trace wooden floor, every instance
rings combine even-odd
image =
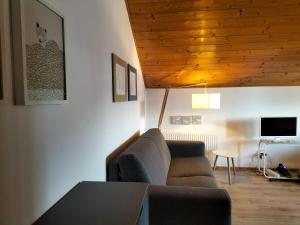
[[[228,185],[228,176],[226,170],[220,170],[216,169],[215,174],[219,187],[225,188],[230,193],[232,200],[232,225],[300,225],[300,184],[298,183],[276,181],[270,182],[261,176],[257,176],[254,171],[237,171],[236,176],[232,176],[232,185]]]

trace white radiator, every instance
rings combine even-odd
[[[213,150],[216,150],[217,148],[217,136],[215,135],[211,135],[195,133],[179,133],[167,131],[162,131],[163,135],[166,140],[175,140],[194,141],[201,141],[205,143],[206,151],[206,156],[209,160],[212,165],[213,162]]]

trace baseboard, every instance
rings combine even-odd
[[[255,167],[236,167],[234,168],[238,171],[245,171],[256,172],[257,170],[257,168]],[[226,171],[225,170],[227,171],[228,170],[227,166],[218,166],[217,165],[216,170]],[[296,173],[298,172],[300,176],[300,170],[298,169],[289,169],[289,171]],[[277,171],[277,169],[275,168],[271,168],[272,170]],[[231,168],[232,170],[232,167]]]
[[[236,167],[234,168],[238,171],[249,171],[254,172],[258,169],[257,168],[253,167]],[[216,170],[226,170],[226,171],[228,170],[227,166],[218,166],[217,165]],[[232,170],[232,167],[231,168]]]

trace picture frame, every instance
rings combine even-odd
[[[192,124],[195,125],[201,125],[202,123],[202,116],[200,115],[193,115],[192,118]]]
[[[182,123],[182,116],[170,116],[170,123],[173,125],[181,125]]]
[[[127,63],[119,57],[116,54],[112,53],[112,72],[113,96],[113,102],[123,102],[128,101],[128,76]]]
[[[137,101],[138,97],[137,99],[137,71],[134,67],[129,64],[128,65],[128,100],[131,101]]]
[[[11,5],[13,42],[14,82],[15,105],[22,105],[57,104],[62,104],[67,103],[66,64],[65,35],[64,18],[61,13],[43,0],[12,0]]]
[[[191,125],[192,123],[192,117],[190,116],[182,116],[182,125]]]

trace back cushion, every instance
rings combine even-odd
[[[120,181],[119,172],[119,161],[117,157],[116,159],[112,160],[107,167],[108,171],[107,172],[107,177],[108,181]]]
[[[159,129],[155,128],[149,130],[140,137],[144,138],[148,138],[151,139],[156,146],[159,154],[161,155],[164,165],[165,170],[168,171],[170,166],[171,158],[170,151],[166,142],[162,134]]]
[[[155,185],[165,185],[166,183],[169,166],[167,169],[164,160],[158,148],[151,138],[141,136],[138,140],[131,145],[126,151],[122,153],[119,160],[120,174],[122,181],[133,182],[146,182]]]

